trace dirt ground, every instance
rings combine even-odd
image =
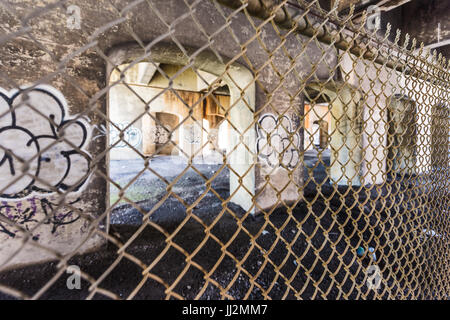
[[[394,208],[391,204],[399,200],[397,196],[387,197],[389,190],[378,188],[359,192],[343,187],[336,188],[325,182],[318,196],[316,184],[311,182],[305,186],[305,199],[289,214],[285,208],[279,208],[268,214],[247,215],[239,206],[228,203],[227,207],[234,215],[223,209],[221,201],[211,192],[207,193],[201,202],[188,214],[180,201],[173,197],[168,198],[160,208],[152,214],[150,219],[169,233],[173,233],[184,219],[188,221],[172,240],[188,254],[192,254],[205,238],[205,228],[192,217],[196,215],[209,227],[221,215],[210,231],[221,243],[210,236],[199,251],[192,258],[203,270],[191,265],[172,290],[187,299],[194,299],[206,285],[200,299],[221,299],[220,289],[210,282],[206,283],[204,271],[209,272],[214,268],[211,278],[225,288],[235,279],[227,293],[235,299],[247,298],[252,299],[297,299],[322,299],[359,298],[357,286],[366,291],[366,269],[373,261],[368,257],[361,258],[356,255],[356,248],[360,245],[376,247],[377,265],[384,271],[380,292],[384,292],[382,298],[412,295],[402,281],[407,281],[398,266],[406,263],[413,270],[415,262],[413,248],[418,237],[407,246],[399,246],[398,242],[409,233],[419,212],[407,210],[415,206],[413,201],[423,201],[414,192],[413,186],[396,184],[397,191],[408,192],[410,200]],[[0,283],[32,295],[48,282],[57,271],[56,261],[0,273]],[[143,279],[142,268],[123,256],[119,263],[100,283],[100,287],[113,293],[119,298],[127,298]],[[167,243],[165,236],[149,224],[125,251],[149,266],[166,249]],[[98,251],[73,257],[68,263],[79,266],[82,271],[97,280],[119,258],[116,246],[111,243]],[[125,243],[142,223],[142,214],[126,202],[117,206],[112,215],[112,233],[121,243]],[[171,246],[150,272],[171,286],[187,266],[186,255]],[[89,294],[89,283],[82,279],[81,290],[68,290],[66,284],[68,274],[63,273],[55,283],[42,295],[41,299],[85,299]],[[191,170],[172,189],[185,201],[190,204],[205,192],[204,180],[195,172]],[[166,286],[149,278],[133,298],[138,299],[166,299]],[[150,210],[165,191],[165,183],[150,179],[137,181],[142,188],[151,180],[152,186],[152,199],[137,202],[144,212]],[[211,186],[225,199],[228,194],[228,172],[224,170]],[[317,181],[322,181],[327,177],[324,165],[319,165],[312,173]],[[207,177],[214,173],[218,166],[202,165],[201,172]],[[311,169],[317,159],[314,154],[308,154],[305,158],[305,165]],[[97,293],[93,299],[107,299],[105,295]],[[0,299],[13,299],[1,292]],[[396,261],[395,256],[404,256],[405,261]],[[393,209],[380,210],[382,205]],[[377,247],[377,243],[386,244],[383,248]],[[301,257],[300,264],[293,256]],[[329,164],[329,158],[325,158],[325,165]],[[375,297],[372,290],[368,298]],[[296,298],[294,290],[301,293]],[[254,285],[249,277],[255,277]],[[263,256],[269,251],[268,259]],[[383,230],[397,230],[388,233]],[[405,231],[400,236],[398,230]],[[243,262],[238,265],[235,260]],[[267,290],[264,294],[260,288]],[[306,169],[305,178],[309,175]],[[319,257],[327,263],[322,263]]]

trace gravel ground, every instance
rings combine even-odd
[[[148,225],[125,250],[146,265],[150,265],[163,252],[163,256],[151,270],[151,274],[170,286],[183,271],[188,269],[172,290],[186,298],[221,299],[220,289],[211,282],[205,283],[205,272],[213,271],[211,277],[225,288],[238,275],[227,293],[235,298],[264,299],[296,298],[292,289],[301,290],[300,297],[306,299],[327,297],[328,299],[359,298],[354,282],[365,290],[365,271],[371,260],[367,257],[362,259],[356,256],[356,249],[362,240],[369,246],[390,241],[394,246],[400,237],[395,232],[387,233],[383,231],[395,225],[407,234],[412,226],[406,222],[415,218],[409,210],[417,200],[403,201],[400,209],[377,212],[381,207],[380,196],[387,196],[388,190],[374,188],[369,192],[358,192],[351,190],[345,198],[338,195],[350,191],[344,187],[334,188],[326,182],[321,188],[321,195],[317,196],[317,189],[315,183],[309,183],[305,189],[305,201],[301,203],[289,214],[282,207],[267,215],[248,215],[238,206],[231,204],[226,205],[235,215],[225,211],[216,195],[209,191],[188,215],[185,208],[178,199],[171,197],[151,215],[151,220],[169,233],[173,233],[183,220],[187,221],[172,240],[183,249],[184,253],[172,247],[166,252],[167,244],[165,236],[155,228]],[[97,279],[119,258],[119,262],[100,284],[101,288],[114,293],[119,298],[127,298],[142,280],[142,267],[125,257],[118,257],[116,245],[110,244],[101,250],[71,258],[70,264],[79,265],[82,271]],[[0,284],[8,285],[29,295],[35,294],[56,272],[56,262],[51,262],[16,270],[0,273]],[[383,297],[413,294],[407,291],[397,292],[403,277],[397,266],[405,261],[395,261],[395,255],[404,253],[387,246],[376,251],[380,268],[387,267],[383,275],[382,291],[387,283],[390,289],[384,291]],[[121,243],[125,243],[142,223],[142,213],[127,204],[118,204],[112,215],[112,233]],[[191,203],[206,191],[204,181],[194,170],[188,170],[172,189],[187,203]],[[89,283],[83,280],[81,290],[68,290],[66,286],[67,274],[63,274],[42,296],[43,299],[82,299],[88,296]],[[136,203],[145,211],[150,210],[165,192],[165,184],[153,175],[147,174],[136,181],[139,186],[152,185],[153,200],[143,200]],[[140,299],[162,299],[166,297],[166,286],[149,278],[133,298]],[[182,163],[168,168],[167,163],[160,159],[150,165],[160,174],[164,174],[170,182],[182,169]],[[211,185],[221,197],[228,197],[228,172],[224,169]],[[207,240],[191,259],[201,267],[187,266],[185,254],[192,254],[205,238],[205,228],[195,219],[194,215],[201,219],[205,225],[209,226],[216,221]],[[137,161],[115,177],[124,183],[142,168]],[[220,166],[200,164],[196,166],[206,178],[210,177]],[[325,167],[321,165],[313,171],[316,181],[323,181],[326,177]],[[311,168],[317,160],[314,153],[309,152],[305,157],[305,165]],[[398,188],[409,192],[411,199],[418,199],[410,187],[398,184]],[[413,241],[403,249],[407,252],[420,244]],[[415,268],[412,253],[404,258],[412,260],[411,268]],[[399,200],[394,197],[383,204],[388,205]],[[94,299],[103,299],[108,297],[97,293]],[[294,258],[293,254],[302,258],[300,265]],[[0,293],[0,298],[7,299],[13,298]],[[263,255],[268,253],[273,266]],[[246,232],[238,230],[238,225],[242,225]],[[330,157],[325,157],[324,162],[328,165]],[[328,261],[324,266],[318,258]],[[245,261],[239,266],[234,260]],[[341,234],[345,235],[351,240],[345,241]],[[221,250],[226,243],[226,254]],[[271,289],[263,294],[260,287],[266,290]],[[249,278],[254,276],[256,285]],[[123,164],[116,163],[118,169]],[[368,296],[373,298],[373,290]],[[303,233],[299,232],[298,223]]]
[[[168,183],[174,183],[171,189],[179,198],[172,195],[166,199],[162,205],[152,215],[152,221],[166,225],[175,225],[186,217],[186,207],[191,205],[199,198],[203,198],[196,206],[193,212],[209,223],[215,218],[210,211],[220,210],[222,201],[212,192],[207,192],[205,182],[220,170],[220,174],[211,181],[211,188],[224,199],[229,198],[229,170],[225,167],[221,169],[221,165],[213,164],[194,163],[196,171],[191,168],[183,172],[188,164],[177,157],[175,162],[170,157],[162,156],[151,161],[150,167],[153,171],[148,170],[143,174],[139,174],[144,166],[143,160],[121,161],[111,161],[111,178],[122,186],[126,186],[132,180],[139,175],[125,192],[125,196],[139,206],[142,212],[148,212],[162,199],[166,196]],[[115,204],[111,217],[111,224],[142,225],[142,213],[125,201]],[[112,186],[111,191],[112,205],[117,197],[118,189]],[[154,172],[163,177],[166,181],[161,180]]]

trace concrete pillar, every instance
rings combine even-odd
[[[362,154],[362,110],[360,101],[362,96],[358,90],[348,85],[339,83],[335,86],[330,83],[323,84],[319,83],[310,83],[307,88],[318,93],[322,93],[331,105],[331,136],[330,147],[331,151],[330,168],[330,180],[340,185],[361,185],[361,168],[363,159]]]
[[[174,144],[179,145],[179,130],[175,129],[179,122],[178,115],[172,113],[160,112],[150,112],[150,115],[146,114],[142,117],[143,153],[144,155],[151,156],[156,154],[161,155],[178,155],[178,149],[175,148]]]
[[[229,127],[230,131],[229,148],[227,151],[228,158],[227,160],[230,166],[230,191],[231,201],[239,205],[245,210],[254,213],[256,208],[253,206],[255,191],[255,185],[256,143],[256,133],[254,127],[255,89],[253,76],[245,68],[240,68],[232,67],[224,79],[230,89],[230,94]]]
[[[184,152],[190,157],[201,157],[202,155],[201,149],[203,145],[203,106],[201,100],[201,95],[198,93],[189,92],[185,92],[179,91],[178,93],[183,100],[187,105],[178,107],[181,108],[186,109],[189,107],[187,119],[184,122],[182,126],[183,134],[183,141],[181,141],[181,145]]]
[[[388,133],[387,142],[388,148],[387,171],[399,174],[415,174],[416,162],[417,133],[416,126],[416,103],[406,97],[400,96],[393,96],[388,103]]]
[[[319,126],[319,145],[321,149],[323,149],[327,148],[328,142],[328,122],[324,120],[317,120],[313,122]]]
[[[154,155],[156,150],[156,146],[154,136],[155,134],[156,124],[154,119],[156,119],[156,113],[154,112],[150,112],[151,116],[147,114],[144,115],[142,119],[142,138],[143,154],[148,156],[153,155]]]
[[[387,131],[388,127],[387,116],[387,109],[389,97],[393,96],[400,88],[412,85],[410,78],[404,85],[400,85],[401,75],[384,66],[378,66],[360,59],[356,56],[342,51],[340,54],[342,78],[350,85],[358,88],[363,95],[362,108],[363,137],[362,142],[363,152],[362,179],[361,183],[369,185],[381,184],[385,182],[386,174],[386,163],[388,151],[387,146]],[[418,87],[414,84],[411,90],[417,90]]]

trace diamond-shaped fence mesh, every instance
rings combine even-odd
[[[126,299],[448,299],[450,292],[449,235],[449,70],[445,60],[405,37],[367,28],[367,14],[356,22],[351,9],[346,16],[338,13],[338,4],[328,12],[321,9],[317,1],[233,0],[193,1],[184,0],[90,1],[0,1],[0,196],[0,298]]]

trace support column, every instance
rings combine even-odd
[[[156,150],[155,137],[156,124],[154,119],[156,119],[156,112],[150,112],[151,116],[146,113],[142,118],[142,150],[143,154],[147,156],[154,155]]]
[[[229,70],[229,76],[223,77],[230,89],[229,131],[230,129],[229,149],[226,151],[229,156],[227,160],[231,169],[230,172],[230,191],[231,201],[239,205],[245,210],[254,213],[256,208],[253,205],[255,190],[255,162],[256,134],[254,126],[255,87],[251,73],[241,70]],[[240,88],[235,85],[236,81]]]
[[[338,84],[335,86],[330,83],[323,84],[319,83],[312,83],[307,87],[317,93],[323,94],[331,105],[331,136],[330,147],[331,151],[330,168],[330,180],[340,185],[361,185],[361,168],[363,159],[362,154],[362,109],[360,101],[362,96],[358,90],[348,85]]]
[[[416,118],[416,103],[406,97],[399,96],[395,96],[388,102],[388,122],[389,126],[388,135],[388,149],[387,170],[394,173],[401,174],[414,174],[416,166],[416,151],[417,141]]]

